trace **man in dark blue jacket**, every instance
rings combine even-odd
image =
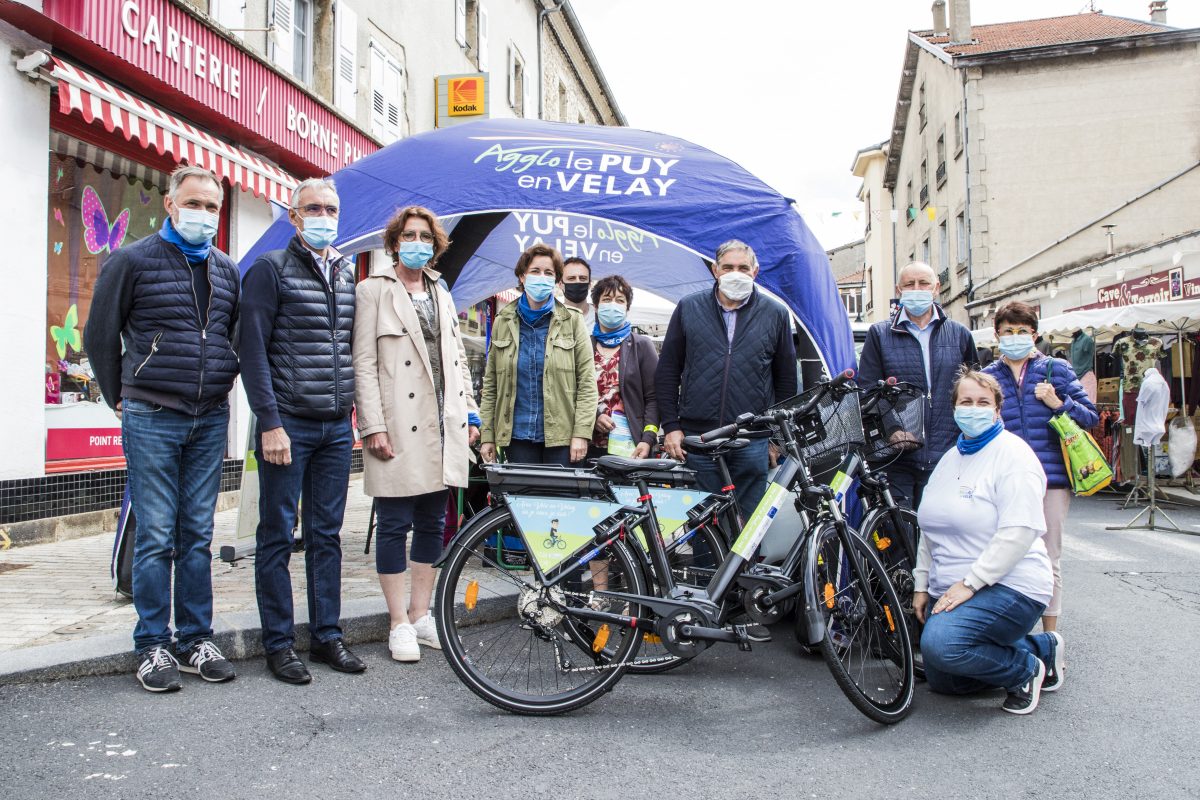
[[[146,690],[159,693],[181,689],[180,669],[214,683],[233,679],[235,670],[212,642],[211,538],[229,420],[228,395],[238,371],[238,360],[230,341],[238,313],[238,270],[231,258],[212,245],[224,193],[215,174],[198,167],[182,167],[172,174],[164,203],[166,214],[161,231],[113,252],[104,262],[95,288],[85,332],[86,349],[105,400],[120,416],[131,498],[137,524],[132,571],[134,605],[138,615],[133,640],[139,659],[136,676]],[[170,627],[173,593],[176,629],[174,649]]]
[[[362,672],[366,665],[345,647],[340,626],[341,532],[347,495],[353,439],[350,416],[355,390],[351,353],[355,302],[355,278],[351,262],[330,247],[337,236],[340,202],[332,180],[312,179],[301,182],[292,194],[289,218],[298,231],[285,249],[265,253],[256,260],[243,279],[240,349],[246,393],[256,419],[256,454],[259,466],[259,522],[256,533],[255,576],[264,647],[270,672],[285,683],[306,684],[312,677],[294,650],[294,618],[289,564],[298,503],[305,506],[305,548],[311,659],[342,672]]]
[[[898,500],[916,510],[930,475],[943,454],[954,445],[960,430],[954,421],[951,394],[954,381],[961,367],[976,362],[976,350],[970,331],[964,326],[947,318],[945,312],[932,300],[940,290],[940,284],[931,266],[916,261],[905,267],[899,274],[899,307],[889,320],[876,323],[869,330],[860,358],[858,384],[867,388],[879,380],[894,377],[899,381],[914,384],[925,391],[925,443],[923,448],[902,456],[888,468],[887,473]]]
[[[729,423],[745,412],[757,413],[797,393],[797,371],[790,316],[786,307],[761,293],[753,284],[760,268],[752,247],[734,239],[719,246],[712,269],[717,286],[685,297],[675,308],[662,346],[655,384],[667,455],[687,462],[689,467],[696,470],[699,486],[707,492],[720,493],[723,483],[713,460],[704,456],[687,457],[683,445],[684,435],[697,435]],[[743,515],[750,515],[765,493],[769,462],[767,439],[760,439],[725,457]]]

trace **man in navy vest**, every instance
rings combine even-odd
[[[974,364],[977,357],[973,338],[966,327],[949,319],[934,299],[940,291],[940,283],[931,267],[921,262],[913,262],[900,271],[899,278],[899,306],[890,319],[876,323],[869,329],[860,359],[858,383],[866,388],[879,380],[894,377],[899,381],[913,384],[925,391],[925,444],[921,449],[903,455],[886,470],[898,501],[916,510],[932,470],[945,452],[955,445],[960,430],[953,420],[952,387],[963,364]]]
[[[139,657],[136,676],[146,691],[165,692],[181,689],[180,669],[214,683],[233,679],[235,670],[212,642],[211,538],[229,420],[228,396],[239,367],[230,339],[238,314],[238,268],[231,258],[211,244],[217,229],[223,194],[218,178],[208,170],[187,165],[172,173],[164,203],[166,214],[161,231],[113,252],[102,264],[85,330],[86,349],[105,400],[120,417],[132,504],[137,520],[132,573],[134,605],[138,615],[133,641]],[[172,647],[171,616],[173,588],[176,630]]]
[[[674,311],[663,343],[655,381],[666,452],[671,458],[687,459],[688,467],[696,470],[698,483],[703,490],[717,494],[724,486],[715,463],[708,457],[687,457],[683,444],[684,436],[699,434],[734,421],[743,412],[761,413],[771,405],[794,395],[797,388],[796,359],[789,312],[783,305],[761,293],[753,282],[760,269],[753,249],[743,241],[731,240],[719,246],[711,269],[718,285],[683,298]],[[743,516],[751,514],[765,492],[769,467],[768,440],[759,439],[725,457]]]
[[[240,347],[244,385],[255,417],[260,489],[255,575],[263,643],[270,671],[284,683],[307,684],[312,677],[294,650],[294,616],[289,564],[298,504],[303,503],[306,524],[304,529],[311,660],[351,674],[364,671],[366,665],[344,645],[340,626],[341,530],[348,489],[353,439],[350,416],[355,391],[351,352],[355,297],[354,265],[330,247],[337,236],[340,202],[332,180],[311,178],[300,183],[292,194],[289,218],[297,232],[286,248],[261,255],[243,277]]]

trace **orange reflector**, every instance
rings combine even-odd
[[[656,634],[650,633],[646,633],[643,638],[644,643],[657,644],[661,644],[661,638]]]
[[[827,608],[832,609],[834,606],[835,598],[834,587],[830,582],[825,584],[824,592],[825,604]]]
[[[890,632],[895,632],[895,625],[893,617],[890,607],[891,606],[885,605],[883,606],[885,613],[887,619]]]
[[[891,539],[887,537],[881,537],[877,535],[875,537],[875,544],[880,551],[886,550],[891,544]]]
[[[592,648],[593,652],[600,652],[605,646],[608,640],[610,632],[610,628],[608,624],[603,624],[596,633],[595,637],[592,644]]]
[[[467,610],[473,610],[477,603],[479,586],[478,581],[472,580],[468,585],[465,592],[464,603]]]

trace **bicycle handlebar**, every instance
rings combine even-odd
[[[761,415],[743,414],[734,422],[700,435],[701,441],[706,443],[717,439],[735,436],[740,432],[755,427],[779,422],[783,417],[790,416],[792,420],[810,413],[829,391],[845,386],[855,375],[854,369],[848,369],[826,382],[818,385],[819,390],[801,407],[790,410],[783,409]]]

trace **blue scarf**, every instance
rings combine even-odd
[[[957,448],[962,455],[970,455],[979,451],[999,435],[1004,428],[1002,420],[998,420],[995,424],[985,432],[973,438],[967,438],[964,433],[959,435],[957,442]]]
[[[552,311],[554,304],[554,298],[552,294],[547,303],[541,309],[534,309],[529,306],[526,295],[522,293],[517,302],[517,310],[523,320],[528,324],[532,326],[537,325],[539,321]]]
[[[182,238],[175,229],[168,215],[164,220],[159,234],[163,239],[179,248],[189,262],[194,263],[204,262],[208,257],[211,246],[211,241],[198,245],[191,244]]]
[[[631,324],[627,321],[622,327],[610,332],[602,332],[601,328],[598,322],[595,325],[592,334],[593,338],[605,347],[616,347],[630,335],[631,331]]]

